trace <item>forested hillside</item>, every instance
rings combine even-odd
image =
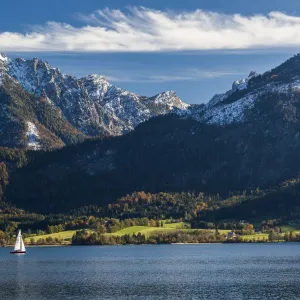
[[[168,192],[194,191],[214,194],[218,193],[227,198],[230,192],[260,188],[264,189],[298,175],[300,162],[298,151],[300,141],[294,138],[298,127],[298,122],[286,120],[283,114],[267,123],[262,115],[267,111],[262,109],[259,116],[251,123],[221,127],[203,124],[190,119],[181,119],[177,117],[159,117],[141,125],[133,132],[122,137],[89,141],[49,153],[38,153],[32,154],[28,165],[12,174],[6,195],[7,199],[18,206],[45,212],[54,211],[65,211],[88,204],[110,203],[127,193],[139,190],[155,193],[163,191]],[[265,123],[262,131],[261,122]],[[276,111],[281,115],[285,112]]]

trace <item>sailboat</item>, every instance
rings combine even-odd
[[[15,248],[14,246],[14,251],[10,252],[12,254],[25,254],[26,252],[25,246],[22,238],[21,231],[20,229],[19,231],[16,239]]]

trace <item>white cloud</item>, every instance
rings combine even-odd
[[[106,76],[110,81],[115,82],[127,82],[150,83],[160,83],[167,82],[190,81],[196,81],[203,80],[209,78],[216,78],[228,76],[240,76],[245,75],[245,73],[232,71],[209,71],[201,70],[194,68],[195,69],[172,70],[172,74],[160,74],[154,75],[152,74],[148,76],[146,75],[143,76],[139,75],[135,75],[139,72],[135,72],[134,74],[129,74],[127,71],[126,74],[120,74],[116,73],[111,75]]]
[[[125,12],[118,10],[102,9],[90,15],[78,15],[85,25],[81,27],[75,27],[69,24],[50,22],[42,26],[34,26],[25,34],[14,32],[0,32],[0,50],[5,52],[22,51],[73,51],[108,52],[119,51],[123,52],[168,51],[239,49],[251,49],[294,47],[300,46],[300,17],[288,15],[280,12],[271,12],[267,15],[259,15],[245,16],[238,14],[228,15],[200,10],[178,13],[167,11],[162,11],[140,7],[134,7]]]

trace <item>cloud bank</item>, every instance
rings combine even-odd
[[[115,82],[126,82],[149,83],[160,83],[167,82],[190,81],[195,81],[199,82],[200,80],[204,80],[210,78],[217,78],[229,76],[241,76],[246,74],[236,71],[207,71],[194,68],[190,69],[191,68],[183,70],[172,70],[172,74],[170,73],[166,74],[148,75],[150,76],[144,75],[145,76],[139,75],[135,75],[139,72],[134,72],[134,74],[128,74],[128,72],[121,74],[116,73],[116,74],[105,76],[109,80]]]
[[[150,9],[142,7],[134,7],[125,11],[105,9],[97,11],[90,15],[77,15],[85,25],[81,27],[75,27],[69,24],[49,22],[44,25],[34,26],[25,34],[16,32],[0,32],[0,51],[6,52],[25,51],[46,51],[95,52],[139,52],[178,51],[240,49],[254,49],[292,47],[300,46],[300,17],[287,15],[280,12],[271,12],[267,15],[261,15],[245,16],[238,14],[227,15],[218,13],[199,10],[179,13]]]

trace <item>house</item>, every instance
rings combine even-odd
[[[235,232],[230,231],[230,232],[227,233],[226,239],[231,240],[238,238],[237,237],[235,233]]]

